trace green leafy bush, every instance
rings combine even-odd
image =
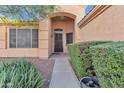
[[[124,86],[124,42],[112,42],[114,43],[104,44],[93,46],[90,48],[90,52],[92,53],[92,57],[93,63],[95,70],[97,76],[100,82],[101,87],[110,88],[123,88]]]
[[[43,78],[41,74],[35,67],[35,66],[26,60],[22,59],[22,60],[13,61],[9,62],[9,61],[0,62],[0,87],[3,88],[38,88],[43,87],[44,81],[43,83]]]
[[[68,45],[69,54],[71,58],[71,62],[74,69],[79,79],[85,76],[89,76],[94,75],[94,68],[92,64],[92,58],[91,54],[89,50],[90,47],[96,45],[110,42],[112,41],[89,41],[87,42],[82,42],[74,44]]]
[[[84,76],[85,72],[83,72],[82,64],[80,56],[80,51],[77,44],[70,44],[72,45],[68,45],[69,54],[71,59],[70,61],[72,65],[72,67],[73,67],[78,78],[81,78],[83,74]]]

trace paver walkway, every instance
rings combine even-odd
[[[79,81],[78,81],[76,76],[75,75],[69,62],[68,61],[68,57],[66,55],[62,54],[55,54],[57,55],[53,55],[51,58],[51,59],[55,59],[55,62],[53,70],[52,77],[49,87],[50,88],[79,88]]]

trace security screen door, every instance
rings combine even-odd
[[[63,35],[62,31],[55,31],[54,36],[54,52],[63,52]]]

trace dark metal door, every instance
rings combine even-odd
[[[63,52],[63,44],[62,33],[55,33],[54,44],[54,52]]]

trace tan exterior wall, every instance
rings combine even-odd
[[[49,51],[49,28],[50,30],[49,26],[50,28],[50,23],[49,19],[45,19],[47,20],[44,20],[40,22],[39,23],[39,57],[42,58],[48,58],[50,54]]]
[[[124,9],[124,6],[112,6],[109,8],[104,12],[94,19],[89,23],[83,27],[79,33],[80,33],[80,41],[85,41],[100,40],[108,40],[119,41],[124,40],[124,11],[123,13]]]
[[[6,44],[6,27],[2,26],[1,28],[0,26],[0,49],[5,49],[6,45],[5,42]]]
[[[81,7],[77,5],[56,5],[61,8],[59,9],[63,12],[65,12],[76,15],[76,19],[77,23],[84,17],[84,7],[86,6],[82,7]]]
[[[50,57],[52,53],[52,22],[50,18],[49,21],[49,26],[48,39],[48,48],[49,46],[48,53],[49,58]]]

